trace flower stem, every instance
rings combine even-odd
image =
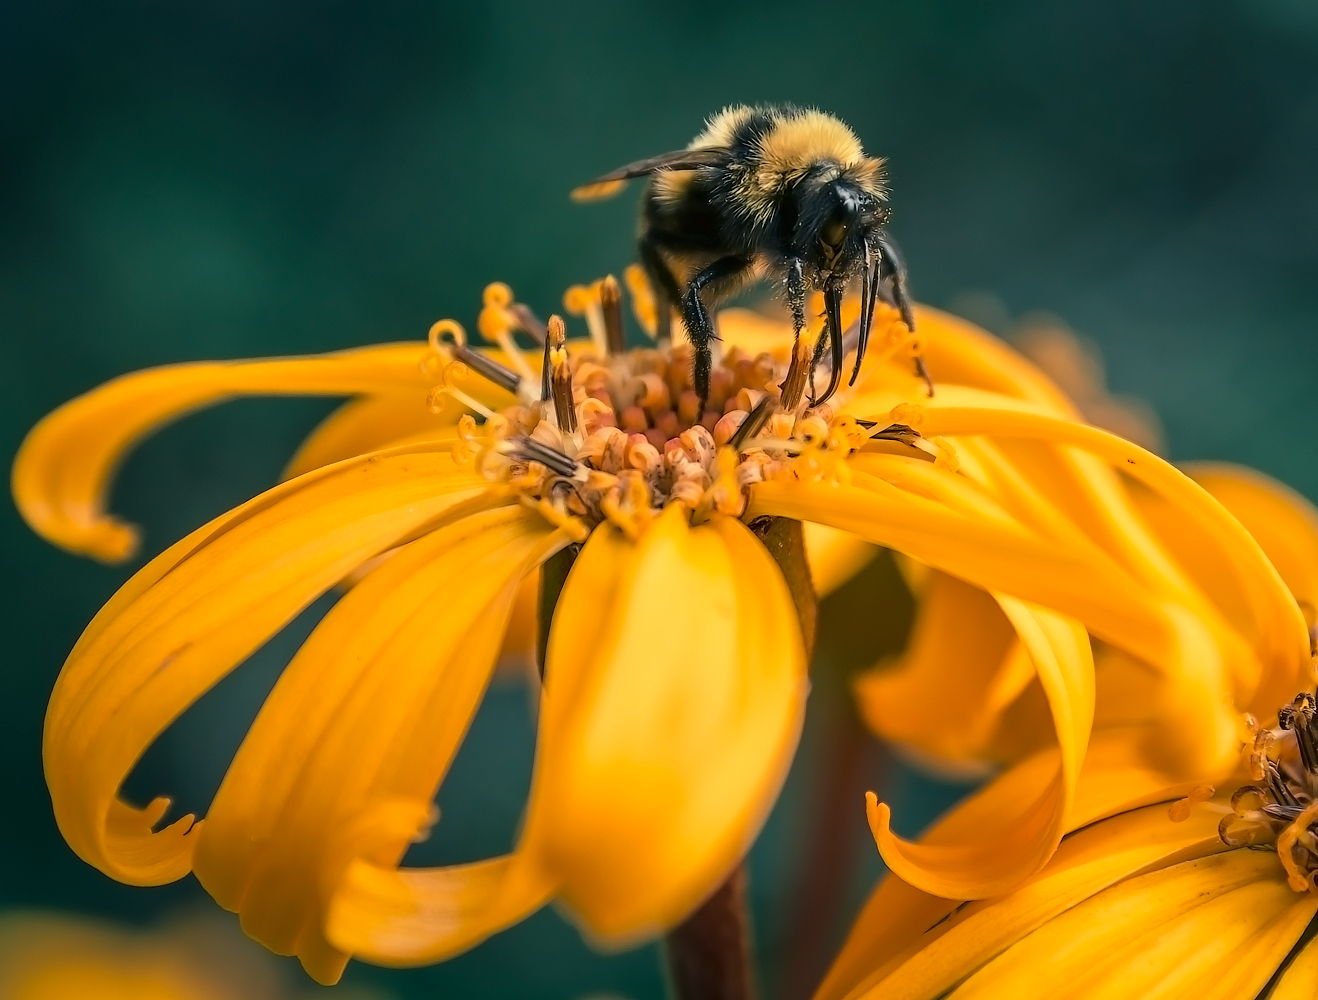
[[[563,586],[581,548],[577,543],[567,546],[551,557],[542,565],[539,597],[536,660],[541,678],[544,678],[546,653],[551,623]]]
[[[746,875],[743,861],[705,903],[667,936],[665,949],[670,987],[674,1000],[753,1000],[757,996],[750,919],[746,898]],[[778,517],[758,519],[750,525],[782,570],[800,620],[807,657],[813,651],[818,604],[806,558],[803,529],[799,521]]]
[[[753,945],[745,894],[745,864],[738,867],[704,904],[666,937],[665,948],[670,989],[675,1000],[752,1000],[757,995],[752,959]]]

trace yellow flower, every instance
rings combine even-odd
[[[1309,681],[1309,635],[1318,601],[1318,549],[1311,510],[1289,490],[1246,470],[1214,464],[1187,467],[1198,486],[1153,455],[1124,452],[1090,429],[1063,429],[1053,440],[1074,442],[1069,458],[1077,466],[1066,479],[1019,455],[1015,469],[1002,463],[997,444],[983,439],[957,444],[963,475],[1014,489],[1033,517],[1063,528],[1077,545],[1099,547],[1126,571],[1122,596],[1130,603],[1124,621],[1103,618],[1070,602],[1052,605],[1081,619],[1095,639],[1095,712],[1090,755],[1127,742],[1136,748],[1141,782],[1155,784],[1198,777],[1219,781],[1234,767],[1238,710],[1265,714],[1291,690]],[[862,712],[874,731],[912,749],[924,762],[963,771],[992,760],[1017,766],[1004,780],[1033,784],[1030,775],[1053,767],[1052,720],[1034,665],[1039,656],[999,597],[952,574],[923,571],[912,575],[921,602],[909,647],[895,664],[882,664],[860,677],[856,686]],[[933,846],[903,847],[887,830],[886,811],[876,812],[880,849],[891,868],[921,888],[953,898],[971,898],[1009,887],[1006,879],[989,888],[970,863],[961,876],[931,877],[935,859],[956,857],[958,851]],[[1049,431],[1037,420],[1006,414],[982,422],[987,430],[1034,422],[1040,437]],[[958,724],[948,725],[949,696],[979,710],[958,712]],[[1024,467],[1034,473],[1028,484],[1007,482]],[[930,425],[941,427],[941,414],[930,410]],[[991,461],[977,469],[970,464],[979,455]]]
[[[168,929],[150,930],[131,929],[86,917],[35,911],[0,912],[0,996],[10,1000],[275,1000],[296,995],[284,987],[283,968],[224,921],[187,916],[170,920]],[[369,995],[355,990],[348,995],[366,1000]]]
[[[784,325],[732,309],[721,316],[724,353],[706,413],[691,390],[686,346],[619,354],[616,285],[572,294],[592,330],[591,344],[565,341],[561,322],[542,330],[502,285],[488,289],[479,329],[502,350],[477,354],[452,320],[435,324],[430,345],[393,344],[313,358],[171,366],[121,378],[61,408],[33,429],[14,464],[14,495],[29,524],[62,546],[112,560],[132,550],[133,532],[103,512],[110,475],[123,452],[161,422],[220,399],[253,392],[353,394],[294,457],[287,481],[196,531],[141,568],[88,626],[59,677],[45,722],[45,768],[60,831],[83,859],[123,882],[158,885],[191,871],[254,937],[332,983],[351,954],[391,965],[439,960],[469,947],[557,897],[594,938],[616,945],[660,932],[683,918],[738,863],[774,798],[797,741],[806,688],[804,650],[788,582],[748,524],[767,515],[814,522],[896,550],[991,595],[1017,635],[1046,705],[1051,747],[1011,772],[1013,798],[946,843],[906,844],[876,819],[886,859],[906,877],[950,896],[990,896],[1044,866],[1067,827],[1094,712],[1094,680],[1088,633],[1147,662],[1170,663],[1180,686],[1172,718],[1203,711],[1215,720],[1207,742],[1186,729],[1168,742],[1183,757],[1218,760],[1225,742],[1215,669],[1246,693],[1295,682],[1304,662],[1304,624],[1266,558],[1235,520],[1183,475],[1131,444],[1075,422],[1068,402],[1028,364],[982,332],[933,310],[920,310],[921,348],[939,387],[931,400],[910,361],[916,343],[894,314],[883,314],[859,382],[829,406],[808,410],[805,371],[820,333],[813,325],[794,346]],[[522,834],[511,855],[437,870],[399,869],[404,850],[434,822],[431,803],[484,690],[527,577],[559,550],[585,540],[552,616],[534,778]],[[167,800],[139,808],[119,799],[119,786],[148,745],[190,704],[324,591],[352,584],[288,666],[246,737],[204,821],[183,817],[163,826]],[[1225,587],[1249,584],[1242,639],[1219,634],[1188,611],[1204,600],[1130,536],[1122,475],[1149,499],[1200,525]],[[977,712],[952,691],[934,722],[946,729]],[[511,341],[515,326],[545,337],[543,353],[525,357]],[[1177,672],[1193,657],[1211,657],[1198,687]],[[773,413],[783,381],[798,397]]]
[[[970,903],[938,896],[890,875],[875,889],[815,1000],[1006,996],[1254,998],[1276,976],[1269,998],[1313,996],[1318,984],[1318,950],[1305,930],[1318,910],[1318,751],[1312,696],[1302,695],[1280,713],[1278,727],[1259,729],[1248,715],[1239,732],[1254,730],[1241,761],[1239,736],[1234,742],[1236,772],[1215,795],[1220,770],[1169,785],[1155,755],[1139,742],[1156,735],[1155,727],[1095,734],[1066,826],[1070,832],[1042,872],[998,897]],[[1217,465],[1196,467],[1195,474],[1257,537],[1307,618],[1312,655],[1313,610],[1318,599],[1318,512],[1294,492],[1250,470]],[[921,839],[923,845],[957,844],[988,817],[1013,807],[1024,773],[1037,759],[1015,768],[956,808]],[[1209,539],[1182,525],[1178,552],[1188,561],[1207,552]],[[869,807],[877,838],[883,834],[872,799]],[[1245,592],[1232,586],[1224,595],[1239,602]],[[1194,571],[1208,572],[1213,563],[1192,561]],[[1260,590],[1269,582],[1264,574],[1252,582]],[[1300,682],[1312,685],[1312,667]]]

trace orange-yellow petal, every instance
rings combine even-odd
[[[1174,506],[1187,528],[1220,555],[1222,567],[1238,580],[1238,590],[1255,628],[1250,629],[1256,660],[1252,675],[1240,674],[1239,702],[1251,703],[1260,682],[1269,677],[1299,678],[1307,666],[1309,639],[1304,618],[1279,575],[1256,540],[1215,498],[1183,473],[1143,449],[1098,428],[1022,412],[982,409],[929,409],[921,431],[931,435],[983,434],[1001,438],[1044,441],[1081,449],[1106,462]],[[1140,656],[1151,663],[1161,662],[1159,656]],[[1237,657],[1233,666],[1239,670],[1247,666]]]
[[[193,862],[198,879],[221,904],[240,913],[245,931],[276,952],[298,955],[311,975],[323,983],[336,981],[348,956],[324,937],[325,909],[347,867],[359,858],[379,867],[396,867],[407,845],[428,827],[432,798],[459,745],[489,680],[520,578],[565,539],[537,517],[516,506],[467,517],[407,545],[348,592],[316,628],[280,678],[239,751],[209,811]]]
[[[858,705],[867,724],[880,736],[915,748],[949,767],[983,761],[1005,712],[1035,677],[1035,669],[1027,651],[1017,641],[1009,621],[990,594],[943,573],[932,571],[921,600],[918,615],[907,649],[897,662],[881,665],[859,676],[854,684]]]
[[[360,563],[402,541],[465,501],[489,505],[505,502],[478,478],[455,470],[450,455],[430,448],[402,448],[319,470],[274,489],[208,524],[162,554],[136,574],[93,620],[70,655],[56,683],[46,717],[44,740],[45,770],[59,827],[72,848],[86,861],[120,881],[156,885],[187,873],[195,840],[191,816],[153,833],[168,803],[162,798],[141,810],[117,799],[119,785],[146,748],[184,709],[312,601]]]
[[[594,936],[616,945],[663,931],[692,910],[740,860],[776,796],[798,739],[806,692],[805,657],[793,603],[781,573],[763,546],[740,521],[719,516],[698,527],[688,526],[684,509],[672,504],[633,546],[619,546],[614,528],[598,528],[566,583],[550,640],[544,711],[555,732],[547,733],[542,778],[547,862],[562,881],[561,896]],[[591,563],[611,562],[612,578],[599,588],[601,571]],[[594,623],[575,627],[589,615]]]
[[[1029,531],[1007,515],[967,506],[959,510],[943,499],[924,496],[858,473],[852,486],[799,481],[768,481],[752,486],[747,517],[770,514],[817,522],[846,530],[873,543],[894,549],[987,590],[1009,594],[1081,619],[1098,637],[1124,638],[1155,662],[1176,648],[1176,631],[1161,609],[1142,599],[1135,581],[1118,565],[1050,542]]]
[[[122,376],[69,402],[45,417],[30,431],[15,457],[11,485],[17,507],[34,530],[57,545],[110,562],[126,559],[134,551],[138,536],[133,528],[104,513],[111,480],[122,457],[142,438],[181,415],[235,396],[257,394],[344,395],[395,391],[414,386],[422,394],[435,379],[420,369],[429,349],[426,344],[388,344],[322,355],[297,358],[178,364]]]
[[[1184,470],[1219,501],[1252,535],[1274,566],[1303,611],[1310,628],[1318,615],[1318,510],[1303,497],[1279,482],[1248,468],[1221,463],[1190,463]]]
[[[1222,1000],[1255,998],[1318,909],[1318,895],[1296,893],[1276,874],[1277,858],[1270,852],[1234,850],[1171,865],[1118,883],[1050,920],[980,969],[950,995],[958,1000],[977,1000],[1005,994],[1112,1000],[1134,997],[1168,1000],[1191,996]]]
[[[1005,891],[1044,867],[1064,834],[1088,740],[1094,704],[1093,670],[1088,637],[1083,627],[1072,619],[1003,595],[995,595],[1033,662],[1053,715],[1058,751],[1046,782],[1033,783],[995,800],[996,808],[981,815],[972,837],[965,831],[939,827],[917,842],[904,841],[891,832],[887,807],[869,799],[870,825],[885,862],[894,874],[920,889],[944,897],[962,899],[985,898]]]
[[[1086,829],[1065,840],[1046,868],[1034,879],[1002,898],[966,903],[937,899],[888,876],[877,888],[854,925],[848,939],[814,1000],[890,1000],[934,1000],[991,958],[1050,919],[1116,882],[1151,867],[1225,851],[1217,835],[1217,823],[1226,810],[1218,803],[1198,806],[1185,823],[1170,823],[1165,805],[1131,811],[1098,827]]]

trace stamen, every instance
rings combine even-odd
[[[805,392],[811,375],[815,351],[820,339],[822,328],[812,330],[809,325],[801,330],[794,345],[788,372],[781,386],[781,407],[786,412],[796,414],[803,408]]]
[[[487,286],[483,294],[483,307],[478,319],[478,329],[483,337],[498,344],[510,363],[526,381],[527,385],[535,385],[535,375],[512,336],[512,331],[521,327],[521,319],[509,308],[513,303],[513,295],[509,286],[501,282],[494,282]]]
[[[560,430],[567,434],[574,434],[577,429],[577,419],[574,405],[572,376],[566,345],[566,332],[563,320],[555,315],[550,317],[547,326],[545,380],[548,384],[548,397],[553,400],[555,415]]]
[[[1303,766],[1311,773],[1318,773],[1318,752],[1312,728],[1314,723],[1315,707],[1314,699],[1306,692],[1296,696],[1291,705],[1283,707],[1278,714],[1278,724],[1281,729],[1294,731],[1299,752]]]
[[[427,397],[427,405],[431,412],[438,413],[444,408],[440,397],[447,396],[452,397],[465,406],[489,420],[495,419],[498,415],[478,400],[459,389],[454,383],[465,380],[469,372],[467,366],[461,362],[454,362],[445,366],[442,373],[443,383],[431,389]]]
[[[1202,784],[1197,786],[1185,797],[1172,804],[1168,811],[1169,819],[1173,822],[1183,822],[1190,817],[1193,806],[1212,798],[1216,790],[1212,785]]]
[[[454,358],[488,380],[511,393],[516,394],[524,379],[519,374],[480,353],[469,348],[463,344],[457,344],[451,350]]]
[[[607,275],[600,284],[600,299],[607,347],[610,354],[619,355],[625,353],[626,348],[621,306],[621,289],[613,275]]]
[[[595,282],[588,286],[576,285],[569,287],[562,298],[565,311],[571,315],[585,317],[589,331],[597,356],[602,358],[608,356],[608,338],[605,326],[600,296],[600,282]]]
[[[500,444],[499,451],[517,460],[528,462],[538,462],[557,475],[580,482],[585,482],[588,476],[588,469],[563,453],[532,438],[524,435],[517,435]]]

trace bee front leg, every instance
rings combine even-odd
[[[804,266],[802,260],[798,258],[791,258],[788,263],[786,271],[786,290],[789,307],[792,314],[794,335],[798,337],[806,322],[805,312],[806,292],[804,276]]]
[[[701,292],[712,285],[712,294],[715,300],[735,285],[745,273],[750,263],[745,257],[731,255],[716,260],[694,275],[689,282],[683,297],[683,317],[695,351],[693,362],[693,382],[695,390],[700,399],[702,413],[708,401],[712,370],[712,354],[711,343],[716,337],[708,310],[701,297]]]

